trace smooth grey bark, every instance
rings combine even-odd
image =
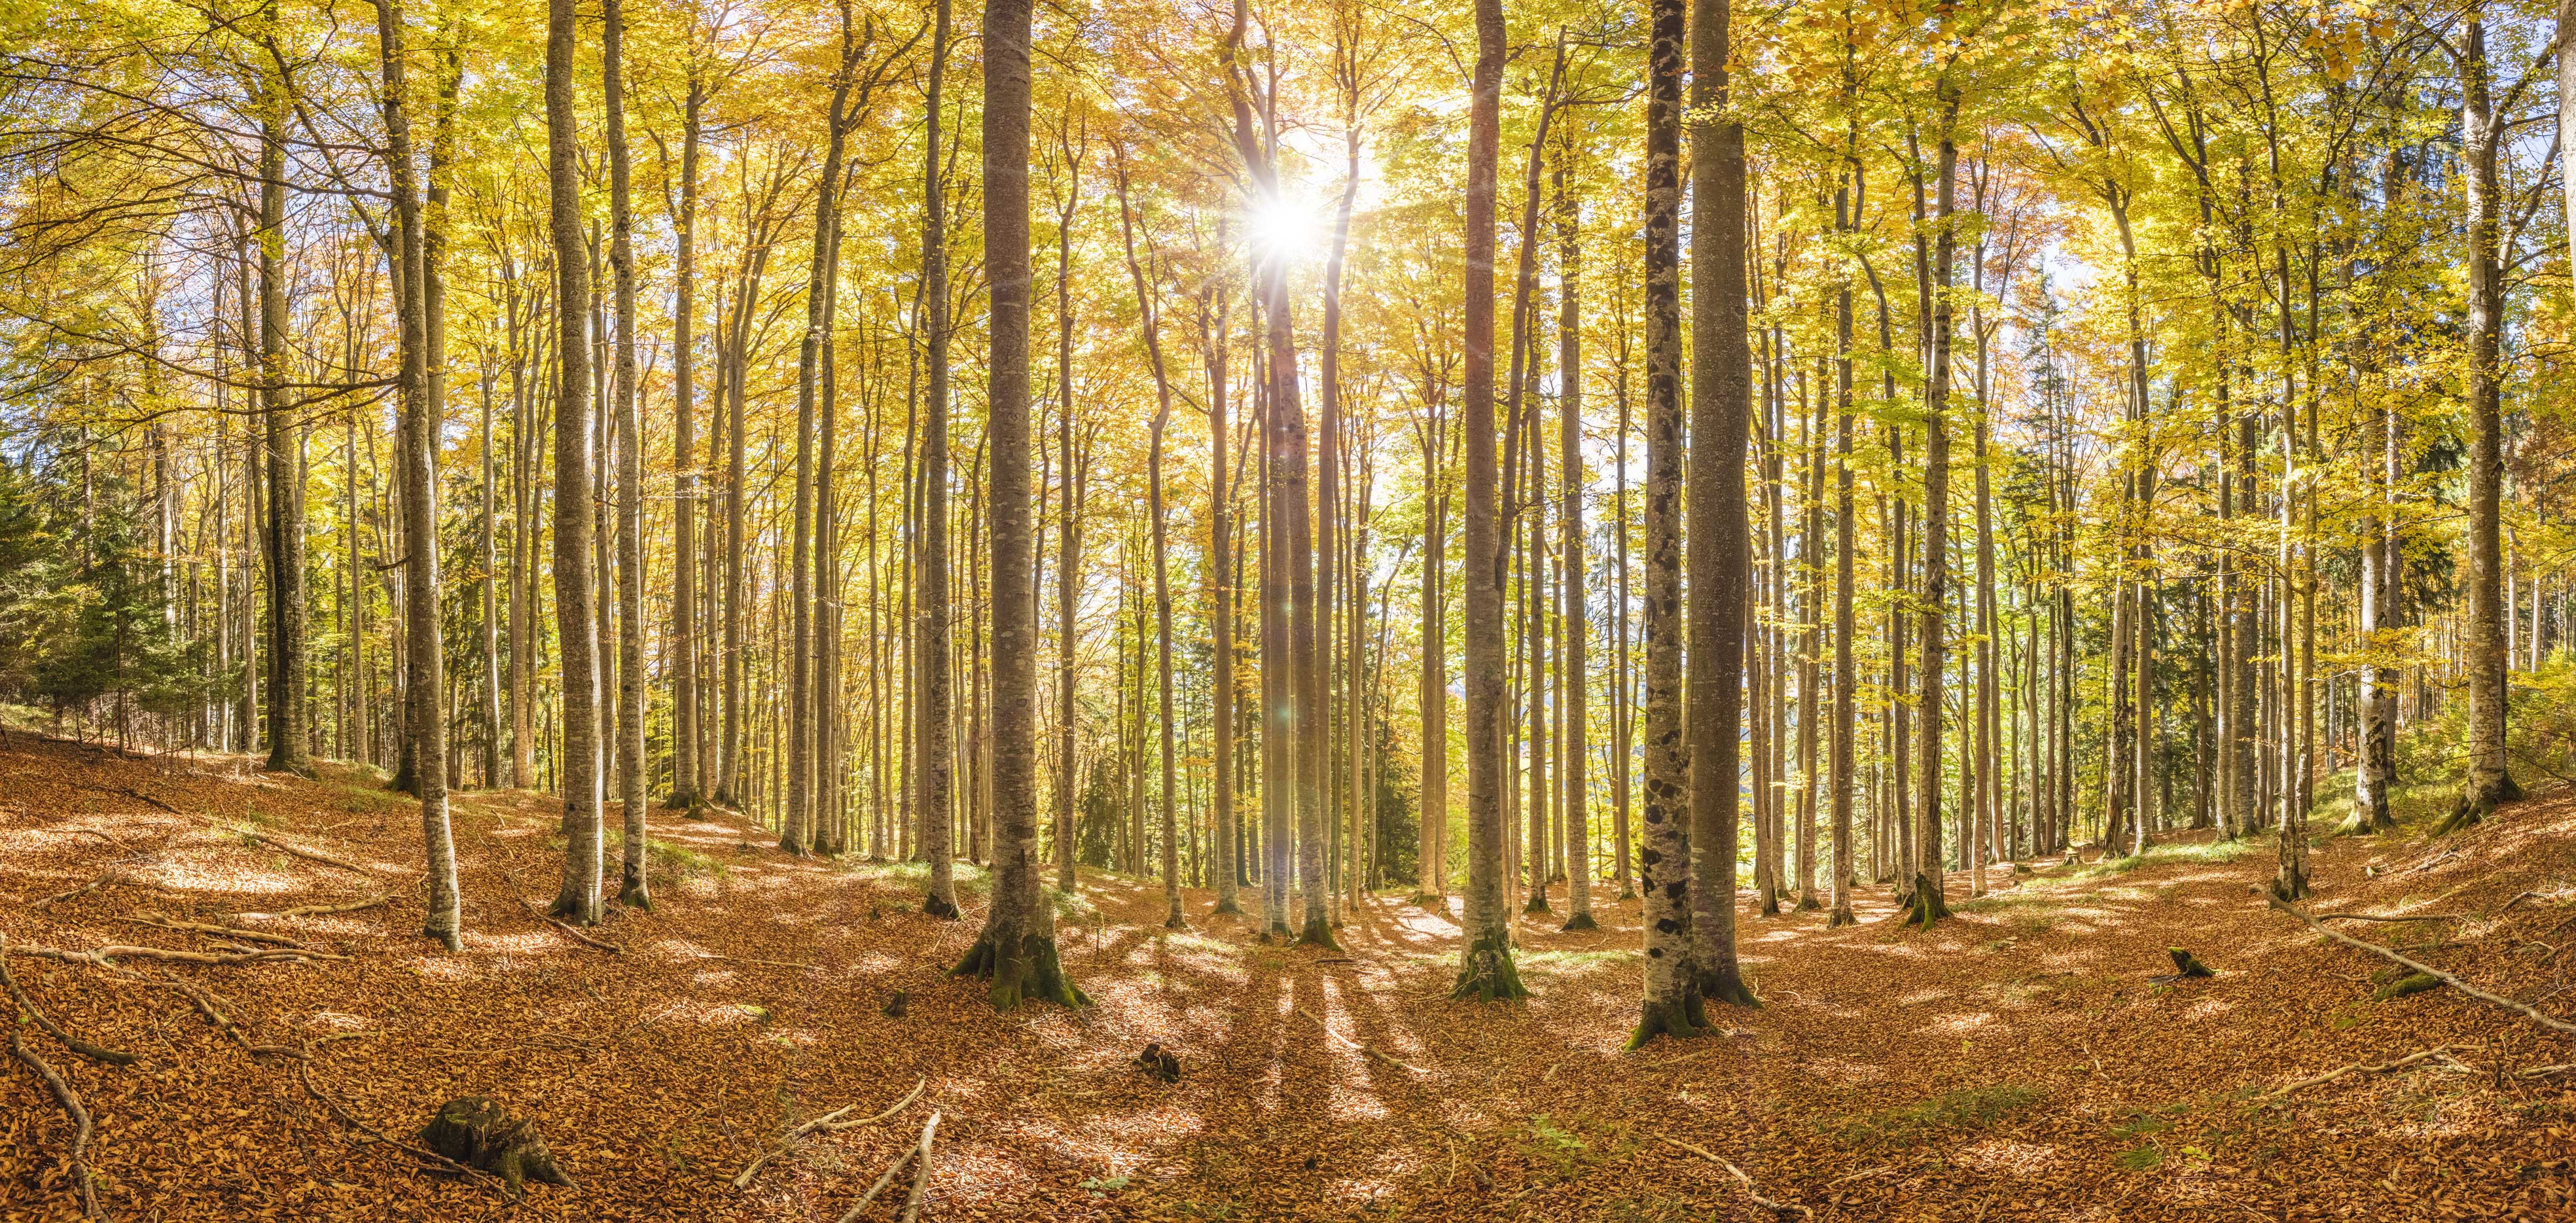
[[[919,847],[931,868],[923,912],[943,919],[957,916],[951,842],[954,784],[951,696],[952,633],[948,538],[950,318],[941,127],[945,70],[951,40],[952,0],[936,0],[926,105],[920,309],[924,310],[925,382],[922,422],[922,508],[915,588],[915,762]],[[994,861],[999,868],[1013,833],[1002,824],[1005,813],[996,805]],[[995,560],[1000,561],[1000,498],[1010,491],[1000,484],[1000,455],[995,451]],[[1021,234],[1025,247],[1025,115],[1020,134]],[[1000,683],[1000,595],[998,585],[994,596],[996,683]],[[1027,752],[1028,744],[997,746],[995,769],[1005,753]],[[1025,516],[1026,457],[1023,449],[1018,491]],[[997,689],[994,727],[1000,735],[1002,701]],[[1025,365],[1018,372],[1020,394],[1026,396]],[[995,288],[998,312],[1001,269],[996,265]],[[996,803],[1007,796],[996,775]],[[1025,249],[1016,271],[1025,276]],[[1044,925],[1052,948],[1051,915]],[[1012,0],[993,0],[1006,10]],[[993,374],[997,387],[1004,379],[998,371]],[[997,890],[995,915],[1002,910]]]
[[[406,731],[415,737],[417,793],[421,806],[429,887],[422,932],[452,951],[461,950],[461,914],[447,794],[447,753],[436,506],[440,405],[431,378],[442,357],[432,350],[426,297],[429,261],[410,125],[402,14],[394,0],[376,0],[394,230],[391,252],[402,271],[395,279],[401,367],[398,382],[404,445],[402,473],[406,555],[405,624],[410,654]]]
[[[268,753],[264,769],[311,776],[307,706],[307,614],[301,432],[286,403],[288,310],[285,259],[287,82],[274,69],[262,79],[259,210],[257,225],[259,400],[265,427],[266,506],[264,538],[268,573],[269,634],[266,682]],[[266,12],[272,39],[276,10]]]
[[[595,590],[591,548],[594,529],[591,367],[589,320],[591,289],[582,222],[575,85],[576,19],[573,0],[549,0],[544,90],[548,124],[549,230],[555,258],[559,371],[556,413],[553,557],[563,718],[557,769],[563,786],[565,856],[562,884],[552,912],[577,924],[596,924],[602,911],[602,789]]]
[[[2522,797],[2507,764],[2506,611],[2502,605],[2503,562],[2499,523],[2503,476],[2500,360],[2506,293],[2501,255],[2503,225],[2498,160],[2512,106],[2496,106],[2484,24],[2473,8],[2461,45],[2463,157],[2467,216],[2468,398],[2472,437],[2468,468],[2469,548],[2468,611],[2464,647],[2469,705],[2469,766],[2458,805],[2438,828],[2443,833],[2477,822],[2496,806]],[[2306,894],[2304,837],[2295,864],[2286,842],[2275,890],[2291,901]]]
[[[1679,263],[1680,162],[1686,5],[1683,0],[1650,0],[1643,255],[1646,375],[1643,595],[1644,745],[1640,874],[1645,959],[1641,1018],[1628,1043],[1634,1049],[1662,1033],[1682,1038],[1699,1034],[1690,961],[1691,885],[1690,763],[1682,719],[1681,492],[1683,445]]]
[[[1459,970],[1452,993],[1454,998],[1510,999],[1527,995],[1515,968],[1504,875],[1502,794],[1507,781],[1502,739],[1503,664],[1500,524],[1496,522],[1497,490],[1493,354],[1493,275],[1500,98],[1507,35],[1501,0],[1472,0],[1477,42],[1471,87],[1465,202],[1462,413],[1464,469],[1465,725],[1468,855]]]
[[[1570,913],[1564,930],[1597,929],[1592,910],[1588,783],[1587,690],[1590,683],[1586,650],[1588,635],[1583,499],[1585,490],[1582,450],[1583,404],[1580,293],[1582,262],[1579,200],[1569,186],[1566,158],[1572,151],[1572,140],[1565,141],[1555,168],[1556,225],[1559,248],[1559,438],[1560,448],[1559,515],[1561,648],[1559,652],[1563,804]]]
[[[989,977],[991,1005],[1004,1012],[1033,997],[1076,1007],[1090,1001],[1063,974],[1054,934],[1053,911],[1041,894],[1036,848],[1034,551],[1030,509],[1029,332],[1030,272],[1028,206],[1031,0],[987,0],[982,27],[985,107],[982,118],[985,251],[990,277],[987,453],[989,457],[993,726],[994,887],[986,926],[954,974]]]
[[[1687,556],[1690,584],[1688,699],[1692,879],[1691,950],[1692,992],[1698,1000],[1758,1006],[1741,979],[1735,944],[1735,899],[1739,834],[1739,743],[1744,632],[1750,559],[1743,473],[1749,423],[1749,356],[1745,326],[1745,164],[1742,125],[1722,118],[1728,104],[1731,0],[1693,0],[1691,34],[1692,345]]]
[[[674,508],[673,613],[671,637],[674,708],[673,784],[667,804],[695,816],[707,793],[701,769],[706,755],[700,707],[697,516],[700,482],[697,467],[695,407],[696,221],[705,86],[693,59],[690,65],[683,104],[677,197],[671,208],[675,247],[675,305],[673,317]]]
[[[643,657],[642,444],[638,399],[634,320],[637,305],[632,237],[631,157],[625,130],[622,54],[625,23],[620,0],[602,0],[602,73],[611,184],[611,264],[615,313],[613,395],[616,479],[619,662],[616,754],[623,822],[619,903],[638,908],[652,907],[646,872],[647,859],[645,725],[645,674]]]

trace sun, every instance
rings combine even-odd
[[[1254,201],[1245,212],[1246,233],[1254,251],[1263,261],[1278,260],[1294,264],[1306,260],[1317,247],[1320,228],[1314,209],[1304,202],[1285,194]]]

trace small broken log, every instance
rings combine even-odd
[[[508,1193],[516,1197],[528,1180],[570,1188],[574,1183],[559,1167],[531,1118],[510,1119],[499,1103],[487,1097],[462,1097],[445,1103],[418,1134],[423,1145],[440,1156],[471,1168],[500,1176]]]
[[[886,1018],[904,1018],[908,1013],[908,992],[899,990],[893,993],[882,1006],[881,1012]]]
[[[1158,1043],[1150,1042],[1133,1060],[1147,1075],[1167,1084],[1176,1083],[1181,1076],[1181,1065],[1176,1055]]]
[[[2445,982],[2428,973],[2416,972],[2391,981],[2375,990],[2371,996],[2372,1002],[2387,1002],[2441,987]]]
[[[2151,981],[2158,984],[2169,984],[2192,978],[2208,978],[2216,974],[2186,949],[2178,947],[2168,947],[2168,953],[2178,971],[2170,974],[2160,974],[2149,977]]]

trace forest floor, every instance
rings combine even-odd
[[[1453,921],[1388,895],[1358,906],[1339,954],[1264,946],[1191,891],[1188,932],[1165,931],[1159,887],[1090,871],[1061,931],[1066,965],[1098,1005],[995,1016],[977,986],[944,979],[981,917],[980,876],[965,870],[966,921],[944,924],[917,913],[920,869],[783,857],[742,824],[653,813],[654,910],[618,913],[586,945],[537,916],[558,872],[554,804],[528,792],[461,795],[455,815],[469,932],[461,956],[419,939],[416,808],[345,767],[312,782],[254,774],[240,758],[148,760],[17,734],[0,744],[0,935],[69,952],[122,943],[201,952],[279,945],[167,924],[248,928],[331,957],[211,965],[121,956],[117,967],[8,954],[29,1001],[73,1034],[137,1056],[123,1067],[84,1060],[21,1020],[20,1035],[86,1102],[97,1199],[113,1219],[837,1220],[939,1111],[924,1219],[1699,1220],[1800,1217],[1822,1220],[2570,1219],[2576,1102],[2564,1036],[2447,988],[2374,1003],[2380,960],[2322,939],[2248,891],[2270,873],[2270,846],[2182,838],[2135,861],[2051,863],[1980,900],[1951,875],[1957,917],[1926,933],[1894,925],[1884,889],[1864,889],[1858,927],[1828,931],[1820,913],[1742,918],[1742,949],[1763,1009],[1716,1011],[1710,1037],[1622,1054],[1639,984],[1635,903],[1601,904],[1599,933],[1559,934],[1555,917],[1521,925],[1526,1005],[1450,1003]],[[2334,838],[2316,853],[2317,912],[2447,915],[2337,926],[2417,953],[2473,983],[2570,1017],[2561,953],[2576,922],[2576,798],[2522,803],[2459,837]],[[578,1189],[535,1187],[514,1207],[492,1185],[433,1170],[369,1130],[406,1141],[444,1100],[473,1093],[537,1119]],[[0,1220],[77,1218],[64,1156],[73,1128],[33,1071],[0,1063]],[[847,1105],[858,1119],[904,1099],[920,1081],[921,1097],[884,1122],[805,1138],[737,1190],[735,1177],[798,1124]],[[1148,1041],[1177,1052],[1183,1077],[1167,1087],[1133,1064]],[[2168,946],[2189,947],[2218,975],[2163,985]],[[2353,1063],[2376,1065],[2435,1050],[2405,1065],[2264,1094]],[[255,915],[390,895],[382,906],[293,918]],[[188,984],[238,1028],[226,1035],[168,980]],[[860,1218],[894,1219],[910,1173]]]

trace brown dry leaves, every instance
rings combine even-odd
[[[1098,1006],[994,1016],[974,986],[944,979],[981,915],[974,871],[958,924],[919,916],[917,871],[783,858],[742,825],[654,813],[656,911],[619,914],[595,933],[627,953],[594,951],[519,907],[508,877],[540,890],[556,877],[555,804],[530,794],[463,795],[456,814],[469,934],[461,956],[418,938],[416,808],[349,773],[314,782],[247,775],[237,760],[161,764],[13,736],[0,757],[0,925],[11,939],[76,950],[120,941],[220,951],[223,927],[262,930],[347,959],[290,963],[127,965],[204,990],[253,1044],[312,1049],[312,1064],[244,1052],[179,995],[80,964],[16,960],[31,996],[69,1030],[141,1057],[131,1068],[56,1058],[98,1119],[89,1153],[112,1215],[172,1219],[833,1220],[943,1112],[926,1218],[1700,1220],[1768,1215],[1707,1151],[1742,1170],[1760,1195],[1831,1219],[2568,1218],[2570,1078],[2509,1072],[2573,1060],[2553,1035],[2444,991],[2373,1005],[2368,957],[2320,941],[2246,894],[2269,860],[2159,859],[2130,872],[2041,875],[1925,935],[1884,923],[1884,894],[1864,892],[1864,925],[1827,932],[1820,914],[1743,919],[1743,951],[1767,1008],[1714,1014],[1709,1038],[1617,1053],[1635,1013],[1635,905],[1602,905],[1603,932],[1564,936],[1545,918],[1521,926],[1529,1005],[1479,1008],[1445,1000],[1456,929],[1446,916],[1381,898],[1349,918],[1347,959],[1262,945],[1192,892],[1190,933],[1164,932],[1158,887],[1095,875],[1059,925],[1065,961]],[[2343,840],[2318,856],[2321,907],[2489,914],[2441,927],[2373,923],[2370,938],[2456,943],[2417,953],[2497,992],[2529,1000],[2554,990],[2576,901],[2576,804],[2543,801],[2510,812],[2444,850]],[[302,1091],[300,1069],[350,1115],[399,1139],[448,1097],[483,1093],[539,1120],[580,1190],[536,1190],[517,1208],[374,1141]],[[0,1075],[0,1221],[68,1218],[75,1207],[58,1162],[69,1127],[32,1074]],[[884,1110],[922,1079],[923,1097],[886,1125],[812,1133],[737,1192],[730,1179],[801,1122]],[[2380,1064],[2441,1043],[2455,1053],[2250,1104],[2257,1093],[2354,1062]],[[2168,944],[2192,947],[2219,977],[2157,987]],[[395,880],[390,904],[354,908],[388,888],[275,846],[282,840]],[[1184,1074],[1167,1087],[1133,1065],[1148,1041],[1177,1052]],[[125,879],[32,913],[27,906],[114,866]],[[879,1013],[893,990],[911,994],[906,1018]]]

